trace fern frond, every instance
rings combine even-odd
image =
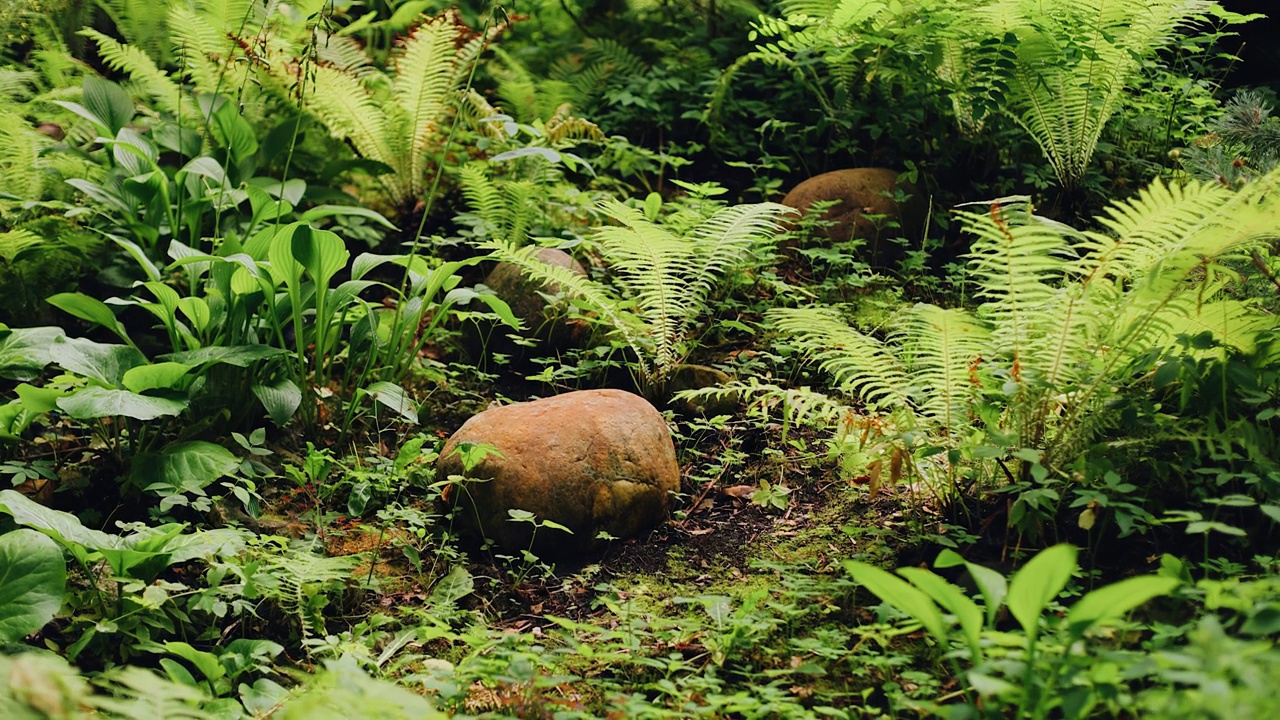
[[[694,249],[699,260],[698,267],[690,282],[691,290],[699,303],[709,297],[716,281],[730,271],[740,266],[763,250],[775,244],[782,230],[779,220],[782,215],[794,213],[793,209],[777,203],[758,203],[722,208],[696,227],[691,234]]]
[[[110,37],[92,28],[86,28],[77,33],[93,40],[97,45],[99,54],[105,64],[113,70],[124,72],[140,84],[156,102],[158,106],[176,116],[182,116],[184,112],[194,118],[193,103],[182,101],[183,91],[145,52],[137,48],[122,44]]]
[[[602,251],[611,262],[611,269],[638,303],[640,315],[647,321],[655,351],[654,366],[664,372],[673,369],[683,359],[677,346],[692,320],[698,301],[686,288],[685,279],[697,275],[697,250],[694,243],[677,237],[646,219],[638,211],[612,199],[600,206],[604,213],[623,225],[599,228],[596,235]]]
[[[227,36],[228,30],[213,25],[203,15],[180,3],[174,3],[170,8],[168,16],[174,55],[200,94],[210,94],[228,89],[220,82],[226,67],[213,58],[220,58],[229,61],[230,52],[235,46]]]
[[[573,272],[570,268],[552,265],[544,262],[537,257],[538,247],[533,245],[520,248],[504,240],[496,238],[483,246],[491,251],[497,260],[515,265],[529,278],[557,286],[565,295],[582,300],[600,315],[635,353],[643,365],[642,374],[649,375],[648,359],[650,348],[644,327],[626,307],[626,303],[615,296],[602,284]]]
[[[775,308],[766,313],[766,318],[777,331],[787,337],[808,355],[816,359],[823,371],[831,374],[841,389],[871,406],[891,412],[906,412],[908,418],[915,417],[914,404],[906,391],[911,386],[910,377],[900,361],[883,342],[850,328],[833,309],[825,308],[811,308],[795,309]]]
[[[902,359],[909,369],[911,384],[909,393],[921,413],[933,419],[948,436],[970,425],[974,403],[980,384],[976,382],[976,368],[989,349],[990,328],[964,309],[943,309],[932,305],[918,304],[907,313],[902,326],[890,339],[902,348]]]
[[[304,99],[307,109],[316,114],[336,138],[350,141],[360,155],[399,168],[402,164],[391,152],[387,144],[388,122],[385,112],[356,77],[337,69],[321,66],[315,70],[315,90]]]
[[[279,555],[270,556],[263,564],[263,574],[270,578],[273,586],[264,593],[279,604],[280,608],[296,618],[304,641],[325,630],[323,610],[327,594],[352,581],[352,572],[359,563],[359,556],[343,556],[329,557],[318,554],[310,547],[298,545]]]
[[[491,236],[502,236],[507,224],[508,208],[500,190],[484,170],[482,165],[472,163],[459,168],[458,173],[461,190],[471,210],[485,222]],[[518,246],[521,243],[512,243]]]
[[[443,15],[421,25],[406,39],[394,60],[395,74],[392,81],[393,100],[408,127],[399,129],[399,135],[407,140],[407,156],[403,165],[410,196],[418,196],[425,180],[428,155],[446,107],[446,95],[455,87],[457,26]]]
[[[1040,310],[1054,295],[1058,286],[1076,271],[1073,263],[1077,258],[1066,237],[1074,231],[1017,208],[993,204],[990,213],[961,213],[963,226],[976,236],[971,246],[970,269],[979,286],[978,296],[985,300],[981,314],[995,325],[994,336],[999,349],[1015,359],[1036,333]]]

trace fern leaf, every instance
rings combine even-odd
[[[122,44],[95,29],[87,28],[77,33],[93,40],[97,44],[99,53],[104,63],[113,70],[124,72],[140,83],[161,108],[177,116],[182,116],[184,112],[193,116],[192,102],[182,103],[183,91],[146,53],[137,48]]]
[[[601,206],[602,211],[623,225],[600,228],[596,236],[620,281],[637,301],[640,315],[647,321],[655,351],[654,365],[659,376],[653,379],[658,382],[681,361],[682,357],[677,345],[684,336],[697,307],[697,299],[686,290],[686,278],[696,275],[697,249],[693,243],[677,237],[646,219],[636,210],[612,199]]]
[[[988,351],[990,329],[970,313],[961,309],[943,309],[932,305],[917,304],[908,314],[901,330],[890,338],[902,347],[902,359],[910,368],[911,388],[910,393],[921,413],[931,418],[949,435],[970,425],[975,395],[974,369]]]
[[[891,412],[905,412],[908,418],[914,418],[914,405],[906,393],[911,384],[909,376],[899,360],[882,342],[850,328],[833,309],[826,308],[806,308],[802,309],[772,309],[765,315],[773,327],[818,361],[822,370],[831,374],[841,389],[871,406]]]
[[[446,15],[419,26],[405,42],[394,60],[395,75],[392,84],[393,99],[408,126],[399,131],[408,142],[408,156],[403,163],[409,196],[419,196],[425,180],[428,155],[446,107],[446,96],[453,89],[455,81],[457,27]]]

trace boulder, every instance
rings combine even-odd
[[[884,168],[859,168],[826,172],[803,181],[785,196],[782,203],[806,213],[811,205],[820,201],[837,201],[821,215],[823,220],[834,222],[832,226],[821,230],[822,234],[835,241],[843,241],[855,237],[867,240],[867,260],[873,265],[889,263],[900,255],[900,247],[887,240],[899,236],[915,239],[922,232],[927,209],[915,189],[908,184],[898,182],[898,171]],[[891,198],[898,189],[910,195],[910,199],[900,205]],[[885,225],[892,220],[898,221],[902,229],[884,230]]]
[[[709,366],[693,364],[681,364],[673,370],[663,387],[663,396],[670,397],[685,390],[699,390],[728,384],[732,380],[727,373]],[[710,417],[733,414],[737,411],[739,404],[736,398],[704,398],[697,401],[672,399],[671,406],[688,415],[704,415]]]
[[[557,557],[598,547],[597,534],[603,531],[616,538],[638,537],[666,519],[670,508],[670,493],[679,490],[680,474],[670,430],[661,414],[640,396],[618,390],[584,390],[523,403],[492,408],[472,417],[447,441],[437,464],[437,478],[460,475],[476,480],[450,492],[446,499],[458,507],[456,519],[465,535],[488,537],[504,550],[519,551],[529,546],[532,528],[528,522],[511,522],[509,510],[523,510],[568,528],[572,534],[548,527],[537,529],[534,551],[541,556]],[[464,443],[492,445],[500,454],[487,455],[466,472],[459,446]]]
[[[578,345],[586,337],[587,329],[583,323],[565,321],[563,309],[549,302],[546,296],[554,296],[561,293],[559,286],[553,283],[545,284],[524,274],[518,266],[507,263],[500,263],[489,273],[484,283],[511,306],[514,315],[522,321],[525,334],[546,343],[551,351],[561,347]],[[566,252],[552,248],[541,248],[535,256],[543,262],[555,266],[569,269],[576,274],[585,277],[587,273],[584,267]]]

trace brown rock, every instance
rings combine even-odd
[[[699,390],[727,384],[732,380],[726,372],[708,366],[692,364],[681,364],[673,370],[663,388],[663,393],[667,398],[686,390]],[[701,398],[696,401],[692,400],[673,400],[672,405],[677,409],[689,415],[704,415],[710,417],[733,414],[739,408],[736,398],[719,399],[715,398]]]
[[[679,489],[680,475],[671,434],[663,417],[643,397],[617,390],[586,390],[486,410],[468,420],[446,443],[436,467],[439,479],[461,474],[485,482],[469,482],[450,496],[459,507],[457,519],[466,533],[490,538],[507,551],[519,551],[530,545],[531,524],[509,521],[510,509],[530,511],[540,520],[550,520],[571,529],[572,535],[548,527],[537,529],[535,553],[555,557],[597,546],[596,534],[602,531],[620,539],[639,536],[664,520],[670,509],[670,493]],[[460,443],[489,443],[502,454],[488,456],[464,473]]]
[[[898,183],[899,172],[884,168],[860,168],[832,171],[815,176],[801,183],[785,196],[782,203],[805,213],[813,203],[821,201],[837,201],[821,217],[835,224],[820,231],[833,241],[844,241],[856,236],[867,240],[867,259],[872,265],[887,263],[900,255],[900,248],[887,239],[900,236],[915,239],[923,229],[926,209],[913,186]],[[891,198],[898,189],[912,196],[908,201],[900,205]],[[891,219],[898,221],[902,228],[886,228]]]
[[[526,334],[550,342],[554,347],[573,342],[585,335],[584,328],[578,324],[564,322],[563,311],[548,302],[544,295],[558,295],[562,291],[556,284],[545,284],[525,275],[518,266],[507,263],[499,263],[489,274],[484,283],[509,304],[515,316],[521,320]],[[587,273],[584,267],[566,252],[551,248],[541,248],[535,256],[543,262],[553,266],[568,268],[578,275],[585,277]]]

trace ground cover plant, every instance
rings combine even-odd
[[[1234,32],[1254,21],[1229,2],[811,1],[760,3],[535,2],[512,5],[420,1],[20,0],[0,21],[0,716],[18,718],[941,718],[1268,717],[1280,677],[1280,319],[1280,136],[1268,87],[1227,90]],[[779,202],[796,183],[829,170],[889,166],[893,187],[831,193],[799,212]],[[475,533],[466,499],[486,496],[520,530],[518,546]],[[647,483],[671,483],[657,526],[633,531]],[[623,394],[640,415],[598,417],[589,399]],[[498,411],[518,403],[534,420],[503,428]],[[595,423],[596,436],[567,448],[561,439]],[[871,243],[899,248],[889,261],[869,255]],[[569,414],[536,415],[552,395]]]

